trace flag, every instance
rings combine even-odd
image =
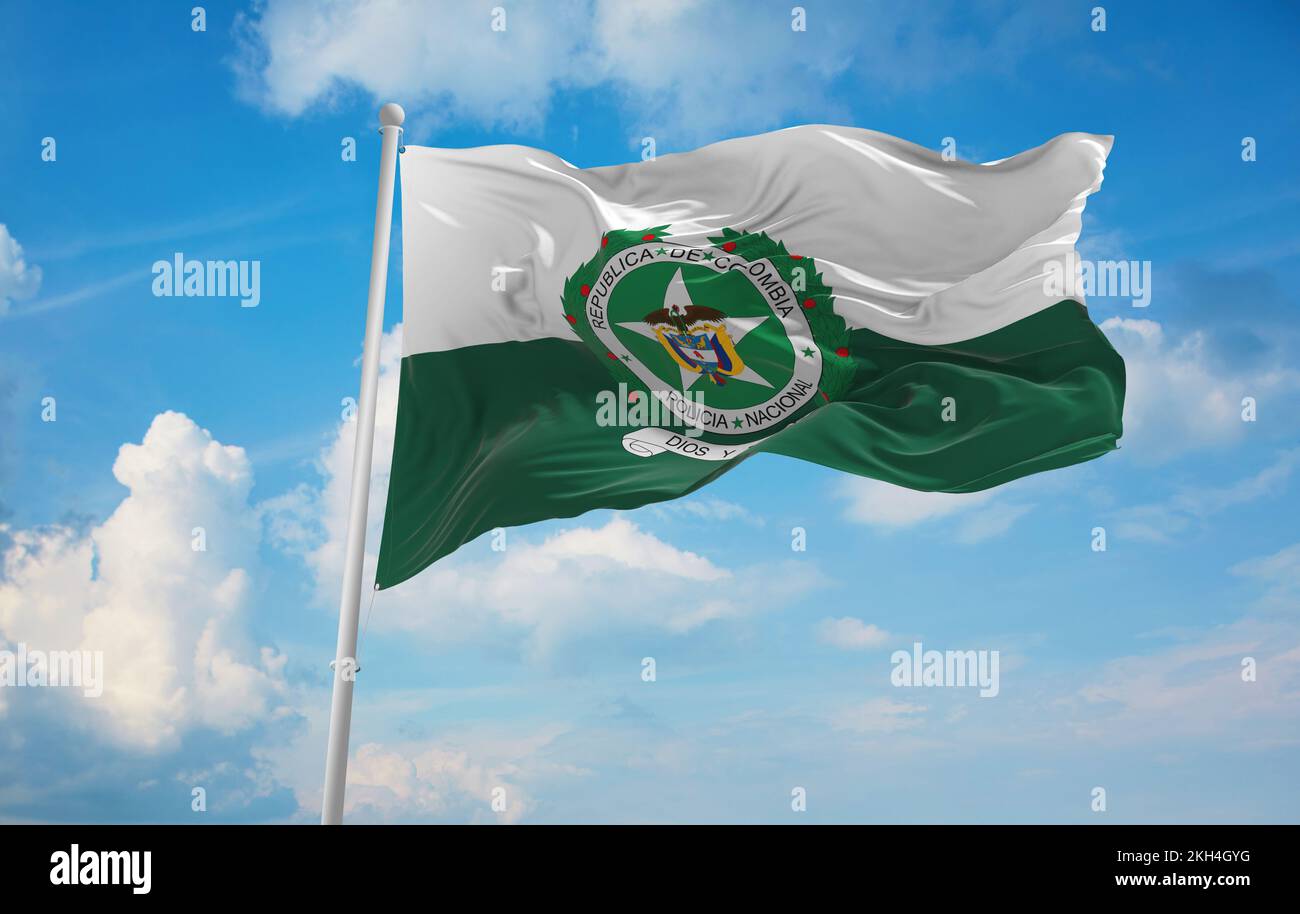
[[[1090,318],[1068,275],[1087,197],[1099,188],[1112,138],[1071,132],[1012,158],[982,165],[952,160],[894,137],[852,127],[802,126],[631,164],[580,169],[545,151],[510,145],[467,149],[406,148],[401,160],[403,347],[394,450],[376,581],[381,589],[399,583],[485,531],[605,508],[626,509],[683,496],[758,453],[782,455],[924,491],[969,492],[1096,457],[1114,448],[1121,434],[1124,364]],[[801,464],[787,462],[780,473],[798,475]]]

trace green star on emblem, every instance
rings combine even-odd
[[[802,353],[805,357],[812,358],[814,354],[814,349],[806,347],[802,351]]]
[[[734,427],[741,428],[743,424],[741,418],[736,418],[733,422]]]

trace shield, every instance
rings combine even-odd
[[[661,343],[680,367],[688,371],[705,374],[713,383],[724,384],[726,377],[737,375],[744,370],[744,364],[737,353],[724,323],[693,323],[685,332],[664,326],[655,327],[655,333]]]

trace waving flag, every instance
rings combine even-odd
[[[604,508],[631,508],[684,495],[758,453],[781,454],[924,491],[968,492],[1100,456],[1120,438],[1125,367],[1066,282],[1087,196],[1100,187],[1111,138],[1071,133],[1009,159],[983,166],[951,160],[904,141],[867,130],[809,125],[628,165],[579,169],[544,151],[512,145],[461,150],[408,147],[401,158],[404,340],[395,446],[377,576],[381,589],[399,583],[484,531]]]

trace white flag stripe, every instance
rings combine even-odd
[[[511,145],[458,150],[407,146],[401,162],[403,229],[404,355],[482,344],[546,338],[577,339],[561,313],[563,281],[592,256],[604,231],[670,225],[674,242],[701,244],[725,227],[773,234],[793,253],[813,257],[836,296],[835,310],[853,327],[867,328],[901,341],[932,345],[971,339],[1022,319],[1061,299],[1045,291],[1046,265],[1074,251],[1086,197],[1100,186],[1111,137],[1068,133],[1032,150],[987,166],[947,160],[927,149],[874,131],[840,127],[806,126],[721,143],[644,162],[583,170],[541,150]]]

